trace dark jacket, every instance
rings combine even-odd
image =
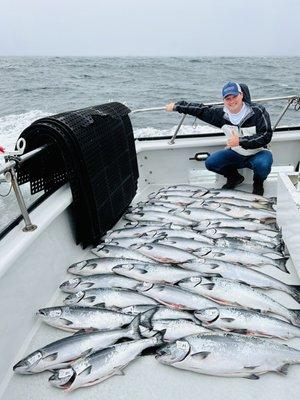
[[[243,101],[250,106],[250,111],[241,122],[237,128],[242,132],[242,128],[256,127],[255,133],[251,136],[240,136],[240,146],[245,149],[254,149],[266,146],[271,140],[273,132],[271,126],[270,117],[267,111],[262,105],[253,103],[251,101],[250,92],[246,84],[240,84],[242,90],[244,95]],[[201,103],[197,103],[182,101],[175,103],[174,111],[194,116],[205,122],[220,128],[224,125],[233,125],[224,111],[222,106],[206,106]]]

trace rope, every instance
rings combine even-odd
[[[0,197],[4,198],[9,196],[10,192],[11,194],[12,186],[12,182],[10,185],[9,191],[5,194],[1,194],[0,192]]]
[[[294,108],[295,111],[299,111],[300,107],[300,97],[295,97],[297,98],[293,99],[292,104]]]

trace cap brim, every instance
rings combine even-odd
[[[228,92],[230,93],[225,93],[227,94],[223,95],[223,98],[225,98],[230,95],[238,96],[237,95],[241,93],[239,92]]]

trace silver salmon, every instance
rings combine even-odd
[[[290,339],[296,337],[300,337],[300,328],[284,321],[280,319],[265,315],[255,311],[232,307],[224,307],[220,308],[212,308],[196,311],[195,316],[201,321],[203,326],[214,330],[214,328],[237,333],[250,335],[270,337],[276,337],[282,339]]]
[[[265,294],[244,284],[232,281],[227,279],[214,277],[210,278],[198,277],[190,277],[192,278],[187,278],[178,283],[180,287],[194,292],[198,294],[225,305],[236,305],[250,309],[260,310],[265,313],[272,313],[283,317],[295,325],[300,325],[300,311],[288,309]]]
[[[138,315],[128,326],[122,329],[118,329],[106,331],[78,332],[71,336],[53,342],[33,352],[18,362],[13,368],[16,373],[27,374],[38,373],[47,370],[51,370],[65,367],[71,362],[80,357],[83,357],[91,353],[105,348],[112,345],[121,338],[140,339],[141,335],[139,326],[140,318]]]
[[[142,351],[150,347],[161,345],[163,341],[161,332],[156,334],[156,335],[150,338],[130,341],[114,345],[102,350],[98,351],[76,361],[67,368],[58,370],[49,378],[49,382],[54,386],[62,388],[66,391],[71,391],[81,387],[90,386],[106,380],[114,375],[123,374],[122,370],[131,362],[140,355]]]
[[[300,363],[300,351],[296,349],[264,339],[234,334],[220,334],[202,333],[204,334],[191,335],[164,346],[157,351],[156,359],[163,364],[170,365],[177,368],[188,370],[203,374],[227,377],[243,377],[253,379],[259,379],[259,375],[272,371],[282,374],[286,374],[288,365]]]

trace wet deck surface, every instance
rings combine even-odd
[[[14,374],[9,367],[5,382],[6,388],[2,387],[3,399],[10,400],[72,399],[76,400],[95,399],[99,400],[106,399],[130,400],[135,399],[152,400],[157,399],[174,400],[178,399],[229,400],[235,399],[252,400],[256,398],[263,400],[272,400],[295,399],[299,397],[300,389],[300,365],[290,366],[287,376],[281,376],[275,373],[271,373],[261,376],[259,380],[252,380],[240,378],[224,378],[202,375],[169,367],[158,363],[152,355],[138,358],[124,370],[125,376],[115,376],[97,385],[87,388],[82,388],[70,393],[51,387],[48,382],[50,372],[27,376]],[[31,337],[25,338],[24,347],[17,355],[15,361],[50,342],[69,335],[67,332],[60,331],[37,320],[32,331]],[[287,266],[290,272],[289,276],[276,269],[265,269],[260,271],[270,273],[278,279],[291,284],[300,284],[300,280],[295,271],[292,264],[289,260]],[[297,308],[297,303],[286,294],[275,291],[268,291],[269,295],[289,308]],[[142,195],[134,200],[141,201],[148,193],[158,190],[158,186],[149,186]],[[53,305],[62,304],[62,300],[65,296],[58,291],[53,298]],[[300,338],[283,342],[300,350]],[[274,191],[270,190],[266,195],[275,195]],[[245,186],[240,188],[249,191],[249,187]],[[66,273],[62,280],[69,278]],[[56,282],[58,286],[62,282]]]

